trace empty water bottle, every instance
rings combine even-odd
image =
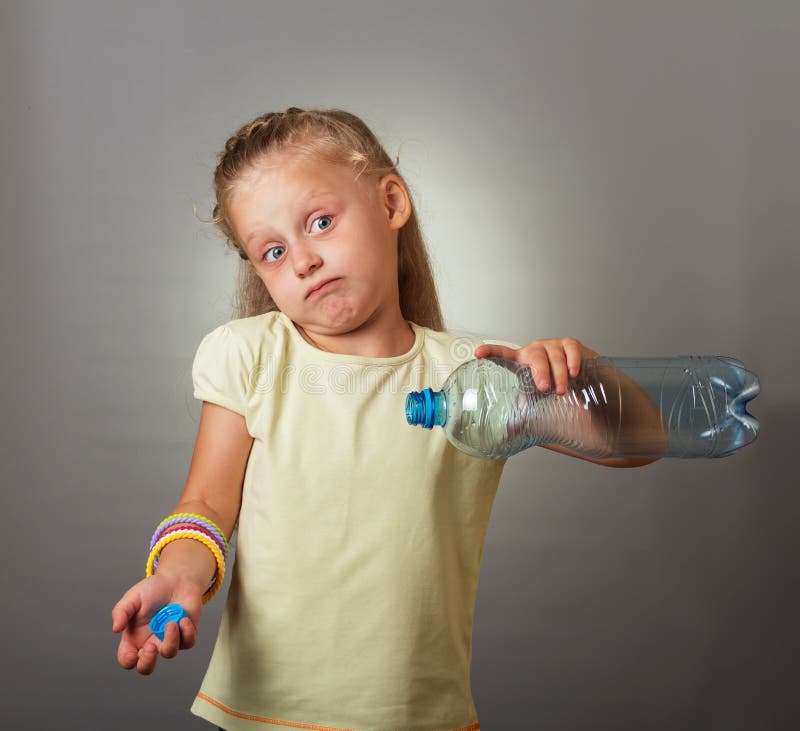
[[[688,458],[727,456],[755,440],[760,423],[746,411],[746,404],[760,392],[758,379],[738,360],[722,356],[681,356],[669,358],[595,357],[584,359],[577,377],[569,379],[565,395],[537,390],[529,366],[496,357],[468,360],[451,373],[440,392],[429,388],[407,394],[406,415],[408,423],[430,429],[440,425],[451,443],[463,451],[479,458],[502,459],[539,444],[557,444],[593,458],[673,457]]]

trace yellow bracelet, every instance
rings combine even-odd
[[[217,564],[217,570],[214,583],[202,597],[202,604],[207,603],[219,590],[224,580],[225,560],[216,543],[205,534],[185,528],[166,535],[155,544],[149,555],[146,566],[146,577],[153,576],[153,564],[163,548],[174,540],[183,539],[192,539],[200,542],[207,546],[214,556]]]

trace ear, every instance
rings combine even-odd
[[[384,176],[379,183],[379,198],[382,206],[387,216],[387,220],[391,229],[400,229],[409,220],[412,210],[410,196],[404,183],[400,177],[391,173]]]

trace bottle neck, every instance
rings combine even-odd
[[[433,391],[430,387],[421,391],[409,393],[406,400],[406,415],[409,425],[419,425],[430,430],[434,425],[445,426],[447,419],[447,405],[444,391]]]

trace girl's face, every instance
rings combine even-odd
[[[279,309],[306,330],[324,335],[335,335],[350,332],[369,322],[389,323],[401,318],[397,277],[397,234],[411,214],[410,199],[401,179],[392,173],[381,178],[363,176],[358,182],[347,167],[280,152],[270,154],[237,184],[230,201],[231,224],[249,259],[248,265],[264,283]]]

